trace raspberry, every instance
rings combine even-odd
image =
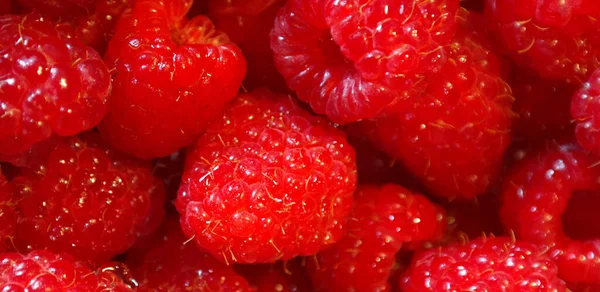
[[[489,19],[496,23],[497,27],[496,35],[501,41],[505,50],[515,62],[525,67],[533,69],[546,78],[575,82],[579,83],[586,79],[594,70],[600,66],[600,24],[597,20],[600,16],[600,3],[594,0],[560,1],[516,0],[488,0],[485,9]]]
[[[2,168],[0,168],[0,252],[6,251],[6,243],[10,241],[8,240],[13,237],[15,232],[16,218],[14,205],[16,200],[14,192],[11,185],[6,178],[2,175]]]
[[[576,126],[575,130],[577,139],[580,145],[596,154],[600,154],[600,134],[598,130],[600,127],[600,70],[597,70],[583,86],[573,95],[571,103],[571,115],[576,121]]]
[[[348,143],[343,132],[334,128],[325,119],[313,116],[299,107],[289,96],[277,95],[265,90],[239,95],[222,117],[214,122],[207,131],[191,148],[187,155],[185,170],[176,205],[180,214],[183,231],[197,243],[215,256],[230,262],[248,263],[273,262],[279,259],[285,260],[298,256],[313,254],[341,238],[345,227],[344,221],[352,206],[356,180],[355,152]]]
[[[19,169],[19,176],[11,181],[21,198],[16,205],[17,215],[16,233],[14,242],[19,251],[46,248],[55,252],[68,252],[80,260],[86,260],[96,263],[100,263],[126,251],[134,242],[137,237],[151,232],[159,226],[163,216],[164,188],[159,179],[153,177],[148,164],[132,160],[104,146],[96,133],[90,132],[77,137],[59,139],[54,147],[43,149],[33,149],[31,155],[39,157],[39,165]]]
[[[45,14],[53,16],[67,16],[74,13],[80,13],[86,10],[93,9],[94,6],[99,0],[32,0],[18,0],[24,7],[42,12]]]
[[[280,11],[271,34],[271,46],[275,55],[275,64],[288,83],[289,88],[295,91],[300,99],[310,103],[315,112],[325,114],[333,121],[341,124],[372,117],[396,100],[415,99],[426,83],[422,80],[432,73],[439,70],[444,63],[447,53],[444,46],[451,41],[454,31],[455,14],[458,8],[458,0],[444,0],[422,1],[412,0],[392,1],[378,0],[372,1],[356,0],[352,1],[292,0]]]
[[[564,225],[565,216],[580,198],[580,193],[596,192],[600,191],[600,171],[596,166],[597,160],[573,143],[567,142],[549,141],[544,147],[529,155],[515,165],[504,180],[502,193],[503,201],[501,216],[506,229],[514,231],[517,237],[549,249],[549,253],[558,265],[560,278],[570,282],[591,283],[600,281],[600,265],[597,260],[600,255],[600,230],[588,224],[576,226],[574,234],[586,233],[596,239],[580,239],[566,232],[572,231],[568,223]],[[580,207],[571,214],[584,219],[587,208],[580,208],[584,205],[594,206],[599,200],[586,200],[575,205]],[[598,217],[594,215],[592,222],[598,221]],[[597,213],[595,209],[591,212]]]
[[[515,99],[513,109],[518,116],[512,128],[512,134],[516,141],[525,142],[535,142],[551,136],[559,136],[565,133],[569,133],[573,131],[569,109],[572,96],[576,89],[576,87],[565,82],[555,81],[550,81],[541,77],[536,73],[529,70],[513,66],[512,70],[510,83]]]
[[[390,286],[388,279],[395,261],[395,254],[399,252],[403,243],[414,241],[431,240],[441,237],[445,228],[445,212],[439,207],[433,204],[424,196],[412,193],[402,187],[392,184],[388,184],[379,188],[374,186],[366,185],[359,187],[356,196],[356,201],[354,209],[348,222],[348,230],[344,238],[331,247],[317,254],[314,260],[309,260],[308,264],[314,287],[317,291],[390,291]]]
[[[121,279],[119,275],[115,274],[109,265],[94,271],[84,263],[77,261],[68,254],[56,254],[49,251],[37,250],[24,255],[17,253],[0,253],[0,290],[5,291],[53,291],[76,292],[80,291],[101,292],[106,292],[110,291],[121,292],[131,291],[130,286]],[[121,266],[119,263],[114,266]]]
[[[158,233],[153,236],[150,248],[140,249],[134,249],[128,261],[133,274],[137,280],[139,285],[137,291],[141,292],[148,291],[164,292],[173,291],[251,291],[249,285],[246,280],[234,272],[233,268],[218,261],[206,253],[200,251],[183,235],[176,220],[167,220]]]
[[[502,80],[498,60],[492,53],[477,42],[479,37],[474,27],[478,22],[471,23],[466,11],[461,10],[462,26],[455,41],[447,48],[449,60],[440,71],[431,77],[426,94],[419,99],[400,102],[394,105],[394,113],[390,113],[359,123],[356,127],[370,138],[376,146],[401,162],[413,172],[434,195],[449,198],[472,198],[486,191],[489,185],[496,177],[502,165],[503,154],[510,142],[510,127],[513,114],[510,110],[512,99],[510,87]]]
[[[279,92],[286,92],[287,88],[286,84],[282,77],[276,69],[273,60],[273,53],[270,48],[270,37],[269,33],[273,25],[276,15],[279,10],[286,2],[282,0],[235,0],[231,1],[213,0],[209,1],[209,16],[214,22],[217,28],[225,32],[231,39],[234,42],[240,46],[248,63],[248,70],[244,83],[244,89],[251,90],[262,87],[266,87]]]
[[[402,290],[407,292],[416,291],[536,291],[566,291],[565,284],[557,275],[557,267],[543,250],[533,244],[504,237],[481,237],[465,244],[455,244],[445,247],[426,250],[416,254],[409,269],[404,275],[401,281]]]
[[[131,155],[144,159],[166,156],[189,144],[205,130],[211,120],[218,116],[229,101],[236,95],[245,73],[246,63],[240,51],[223,33],[216,31],[208,18],[199,15],[189,21],[184,17],[192,2],[188,0],[157,1],[153,0],[139,0],[133,9],[126,12],[119,21],[105,57],[107,64],[115,70],[113,95],[109,113],[100,126],[100,133],[117,148]]]
[[[0,86],[0,154],[11,154],[26,150],[35,143],[50,137],[53,133],[62,136],[73,135],[92,128],[101,120],[108,110],[108,98],[111,88],[110,76],[108,70],[97,52],[83,44],[80,40],[73,38],[74,32],[70,26],[51,22],[37,14],[29,14],[21,16],[0,16]]]
[[[258,292],[313,292],[310,278],[305,267],[305,258],[296,258],[289,261],[280,261],[274,264],[235,265],[235,268],[238,273],[246,278]]]
[[[0,16],[4,15],[9,14],[17,13],[19,9],[18,5],[13,1],[15,0],[7,0],[0,2]]]

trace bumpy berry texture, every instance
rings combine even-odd
[[[550,292],[559,291],[566,291],[565,284],[558,276],[556,265],[544,251],[535,245],[523,241],[519,241],[506,237],[481,237],[465,244],[455,244],[445,247],[426,250],[416,254],[408,271],[406,271],[401,281],[402,291],[410,292],[437,291],[544,291]]]
[[[137,291],[142,292],[146,291],[153,292],[188,291],[225,291],[240,292],[251,291],[249,285],[245,279],[234,272],[233,267],[218,261],[208,254],[201,251],[183,235],[176,220],[168,220],[157,233],[152,236],[148,247],[139,249],[133,249],[128,258],[128,262],[134,277],[138,283]]]
[[[78,259],[100,263],[126,251],[135,241],[137,237],[150,233],[159,226],[163,216],[164,187],[159,179],[153,177],[150,171],[149,163],[142,163],[124,156],[105,146],[97,133],[90,132],[77,137],[59,139],[56,144],[47,146],[52,148],[38,149],[43,155],[36,153],[36,149],[32,149],[32,156],[38,156],[38,161],[29,167],[19,169],[19,176],[11,181],[20,199],[16,207],[18,220],[14,242],[18,251],[23,252],[29,250],[46,248],[55,252],[68,252]]]
[[[275,55],[275,65],[286,80],[289,88],[295,91],[300,99],[310,103],[315,112],[326,115],[333,121],[341,124],[372,117],[397,100],[416,99],[425,85],[422,79],[441,68],[446,58],[445,45],[451,41],[455,30],[455,15],[458,9],[458,0],[418,1],[414,0],[394,1],[359,1],[289,0],[277,17],[271,35],[271,46]]]
[[[510,141],[510,128],[513,115],[511,108],[512,99],[510,87],[502,80],[497,58],[488,50],[478,43],[478,35],[474,27],[477,23],[471,23],[466,11],[461,11],[461,19],[462,25],[457,37],[448,47],[448,61],[441,70],[431,78],[426,93],[417,100],[408,100],[394,104],[394,112],[355,125],[372,140],[376,146],[401,162],[412,171],[434,195],[449,198],[472,198],[486,191],[491,182],[495,179],[502,165],[503,154]]]
[[[515,62],[525,67],[531,68],[547,78],[579,83],[585,81],[590,74],[600,65],[600,21],[600,3],[594,0],[563,1],[555,0],[548,1],[530,0],[521,1],[509,0],[487,0],[485,9],[489,19],[497,25],[497,37],[501,42],[505,50]]]
[[[600,154],[600,124],[600,69],[592,75],[588,81],[583,84],[581,88],[573,95],[571,105],[571,113],[576,122],[576,126],[575,131],[577,139],[580,145],[596,154]]]
[[[289,96],[279,95],[264,90],[238,96],[223,115],[213,123],[207,131],[191,148],[187,155],[186,166],[176,205],[181,217],[183,231],[203,248],[227,262],[251,263],[270,262],[305,255],[311,255],[340,239],[343,235],[346,217],[351,210],[357,178],[354,149],[348,143],[343,132],[335,128],[323,118],[314,116],[300,108]]]
[[[12,186],[6,178],[2,173],[2,169],[0,166],[0,252],[5,251],[9,246],[10,240],[14,235],[16,223],[15,207],[16,199]]]
[[[112,272],[116,270],[107,265],[95,271],[83,262],[77,261],[68,254],[56,254],[49,251],[37,250],[27,254],[11,253],[0,253],[0,290],[5,291],[53,291],[76,292],[84,291],[95,292],[107,292],[111,291],[120,292],[132,291],[128,283],[124,281],[118,273]]]
[[[74,32],[69,25],[54,23],[36,14],[27,14],[20,16],[0,16],[0,101],[0,154],[11,154],[26,150],[35,143],[50,137],[53,133],[62,136],[73,135],[92,128],[99,123],[108,110],[108,98],[111,88],[110,74],[98,53],[73,36]]]
[[[445,231],[446,223],[445,212],[422,195],[414,194],[400,186],[391,184],[380,187],[367,185],[359,187],[356,196],[356,203],[348,221],[348,229],[343,239],[331,247],[319,253],[313,258],[307,259],[315,291],[390,291],[388,280],[396,260],[395,256],[400,250],[404,243],[415,241],[434,240],[440,238]]]
[[[597,195],[588,197],[578,204],[574,212],[569,211],[581,198],[578,193],[597,193],[600,189],[600,171],[597,166],[597,159],[573,143],[549,141],[544,147],[528,155],[515,165],[504,180],[502,192],[503,204],[501,210],[501,215],[505,228],[513,232],[519,238],[550,249],[548,253],[557,262],[560,277],[568,282],[591,283],[600,281],[600,264],[597,259],[600,255],[600,231],[590,223],[598,220],[598,216],[592,216],[593,220],[583,225],[581,219],[572,231],[568,218],[583,219],[586,213],[592,214],[598,211],[586,212],[590,207],[584,208],[580,206],[597,206]],[[594,238],[577,239],[577,233],[583,233]]]
[[[262,87],[267,87],[274,91],[284,92],[288,90],[285,82],[275,67],[273,57],[273,53],[270,47],[270,31],[273,26],[274,20],[279,9],[285,4],[285,0],[236,0],[230,1],[212,0],[207,2],[209,3],[209,16],[217,28],[227,34],[233,42],[240,46],[248,63],[248,71],[245,79],[243,83],[246,90],[252,90]]]
[[[226,105],[237,93],[246,70],[246,63],[238,47],[229,41],[226,35],[216,30],[208,18],[200,15],[188,21],[185,16],[191,5],[191,0],[140,0],[120,18],[109,46],[105,60],[115,72],[113,93],[109,113],[100,126],[101,134],[117,148],[131,155],[141,158],[150,158],[166,156],[189,144],[205,130],[211,120],[218,116]]]

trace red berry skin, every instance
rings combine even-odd
[[[311,281],[306,268],[306,258],[299,257],[288,261],[280,261],[274,264],[235,265],[235,270],[247,279],[256,292],[313,292]]]
[[[396,259],[395,257],[404,243],[415,241],[434,240],[440,238],[445,229],[445,213],[441,207],[435,205],[422,195],[414,194],[398,185],[388,184],[381,187],[370,185],[360,186],[356,194],[356,201],[354,209],[348,221],[348,229],[343,239],[331,247],[318,253],[313,259],[308,258],[308,265],[315,291],[390,291],[389,278]]]
[[[0,168],[0,252],[7,250],[7,246],[11,239],[14,235],[15,231],[16,220],[15,207],[16,199],[12,186],[6,178],[2,173],[2,168]]]
[[[488,50],[478,43],[478,35],[465,10],[461,10],[462,25],[457,37],[448,48],[448,61],[441,70],[431,78],[426,93],[420,99],[396,103],[394,107],[395,113],[389,113],[354,125],[372,140],[375,146],[397,159],[413,172],[431,192],[438,197],[471,199],[485,192],[490,184],[495,180],[501,167],[504,153],[510,142],[510,127],[514,114],[511,110],[512,99],[510,87],[501,79],[500,61]]]
[[[246,280],[234,272],[233,268],[218,261],[208,254],[201,251],[183,235],[176,220],[167,220],[158,232],[149,239],[150,243],[148,247],[140,249],[133,249],[128,258],[128,263],[135,278],[138,282],[137,292],[200,291],[252,291]]]
[[[579,90],[572,96],[571,107],[571,114],[576,123],[575,131],[578,143],[585,148],[597,155],[600,154],[600,134],[598,130],[600,127],[600,70],[597,70],[590,78],[587,82],[583,84]]]
[[[534,70],[545,78],[580,83],[584,81],[594,70],[600,66],[600,24],[597,20],[600,16],[600,3],[594,0],[545,1],[531,0],[487,0],[485,9],[488,19],[495,23],[498,37],[504,49],[517,64]]]
[[[289,0],[277,16],[271,35],[271,46],[275,56],[275,65],[293,91],[305,102],[309,102],[316,113],[323,114],[336,123],[343,124],[375,116],[394,101],[418,98],[424,87],[423,79],[440,69],[446,58],[445,45],[451,41],[455,28],[455,15],[458,9],[458,0],[418,1],[414,0],[388,1],[383,0],[365,1]]]
[[[213,0],[209,2],[209,16],[214,23],[216,27],[226,33],[230,38],[234,42],[241,48],[248,63],[248,71],[245,79],[243,83],[245,89],[250,91],[262,87],[266,87],[278,92],[288,92],[286,83],[275,67],[273,57],[273,53],[270,48],[270,34],[276,15],[279,10],[286,2],[282,0],[235,0],[231,1]]]
[[[0,254],[0,290],[5,291],[53,291],[76,292],[90,291],[91,292],[107,292],[111,291],[120,292],[132,291],[132,289],[116,274],[109,269],[99,269],[95,271],[83,262],[77,261],[71,256],[67,254],[56,254],[49,251],[41,250],[36,250],[26,254],[22,254],[9,252]]]
[[[182,230],[200,246],[225,262],[252,263],[269,263],[281,259],[286,260],[297,256],[312,255],[341,238],[344,232],[345,220],[351,208],[357,179],[354,149],[348,143],[343,132],[335,128],[323,118],[314,116],[300,108],[290,97],[262,90],[238,96],[226,111],[188,151],[184,173],[176,204],[181,217]]]
[[[94,6],[99,0],[31,0],[18,0],[23,6],[29,9],[32,9],[44,14],[56,17],[65,17],[73,14],[74,13],[80,13],[83,11],[93,9]]]
[[[505,228],[515,233],[518,238],[534,243],[549,249],[549,253],[558,265],[560,277],[566,281],[577,283],[594,283],[600,281],[600,264],[597,259],[600,255],[600,239],[580,240],[570,238],[565,232],[567,226],[563,225],[563,215],[569,204],[574,191],[598,192],[600,188],[599,180],[600,170],[595,166],[598,160],[572,142],[563,142],[549,141],[545,147],[537,150],[520,161],[512,168],[503,182],[501,216]]]
[[[526,291],[537,292],[546,291],[550,292],[567,291],[564,282],[558,277],[556,265],[544,250],[531,243],[519,241],[506,237],[481,237],[464,244],[455,244],[445,247],[436,248],[422,251],[416,254],[409,268],[401,280],[402,291],[411,292],[436,291]]]
[[[12,154],[26,150],[35,143],[50,137],[53,133],[62,136],[70,136],[92,128],[98,124],[108,110],[108,96],[111,90],[111,82],[108,70],[98,53],[73,36],[74,32],[69,25],[53,23],[37,14],[28,14],[20,16],[0,16],[0,86],[0,154]]]
[[[163,217],[164,187],[159,179],[152,176],[149,165],[129,158],[105,146],[97,133],[91,132],[80,136],[60,139],[49,149],[32,150],[31,156],[39,156],[39,163],[19,169],[19,176],[11,181],[20,198],[16,206],[17,214],[16,234],[14,241],[17,250],[22,252],[35,249],[46,249],[56,252],[68,252],[80,260],[90,261],[95,264],[103,262],[127,250],[138,237],[149,233],[158,227]],[[37,151],[48,154],[38,155]]]
[[[126,12],[119,21],[105,57],[106,62],[116,73],[113,77],[114,87],[109,113],[99,128],[103,136],[117,148],[133,156],[145,159],[166,156],[189,144],[205,130],[211,120],[218,116],[227,104],[237,93],[246,70],[246,63],[238,47],[229,41],[226,35],[215,30],[208,17],[198,16],[188,21],[185,16],[191,5],[191,0],[139,0],[133,9]]]

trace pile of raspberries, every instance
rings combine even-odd
[[[600,291],[600,0],[0,0],[0,292],[254,291],[259,292],[374,292],[378,291],[435,292]]]

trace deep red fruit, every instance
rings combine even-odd
[[[218,261],[208,254],[200,251],[197,247],[184,236],[180,229],[177,220],[168,220],[161,228],[159,232],[152,237],[148,248],[142,249],[134,249],[127,259],[133,274],[139,285],[136,291],[141,292],[202,291],[251,291],[249,285],[245,279],[234,272],[233,268]]]
[[[355,125],[364,133],[369,136],[375,145],[407,166],[434,195],[447,198],[472,198],[485,192],[490,184],[496,177],[502,165],[503,154],[510,142],[511,108],[512,98],[510,88],[500,77],[501,72],[498,59],[488,50],[478,43],[478,34],[466,11],[461,12],[462,25],[457,37],[447,48],[449,60],[438,73],[431,77],[426,94],[417,100],[408,100],[394,104],[394,112]]]
[[[69,25],[54,23],[36,14],[27,14],[22,16],[0,16],[0,154],[11,154],[26,150],[35,143],[48,138],[54,133],[61,136],[69,136],[93,128],[108,111],[108,97],[111,87],[109,72],[98,53],[73,36],[74,32]]]
[[[365,185],[358,188],[354,209],[348,221],[348,231],[340,241],[331,247],[318,253],[314,259],[307,259],[315,291],[390,291],[388,280],[396,260],[395,256],[400,250],[403,244],[412,241],[434,240],[441,237],[445,230],[445,212],[422,195],[412,193],[402,187],[392,184],[381,187]]]
[[[14,0],[6,0],[0,2],[0,16],[3,15],[12,14],[16,13],[19,9],[18,5],[16,4]]]
[[[519,241],[506,237],[481,237],[465,244],[456,244],[444,247],[421,251],[415,255],[409,269],[404,275],[401,281],[402,291],[410,292],[439,291],[512,291],[551,292],[566,291],[565,284],[558,276],[557,268],[545,251],[532,244],[523,241]]]
[[[512,132],[515,141],[524,142],[536,142],[542,140],[547,137],[556,137],[573,131],[573,125],[571,116],[569,110],[571,98],[577,87],[565,82],[555,81],[542,78],[536,73],[530,70],[513,66],[509,82],[511,86],[515,100],[513,110],[518,116],[513,125]]]
[[[597,166],[597,160],[575,144],[550,141],[545,147],[534,152],[516,164],[505,179],[502,192],[503,200],[501,215],[505,228],[514,232],[518,238],[543,246],[550,250],[549,255],[556,261],[561,279],[571,282],[593,283],[600,281],[600,231],[590,223],[600,220],[595,214],[592,221],[575,227],[575,234],[587,234],[587,238],[579,240],[571,237],[572,227],[564,224],[565,216],[577,201],[580,193],[595,194],[577,205],[579,208],[572,214],[585,220],[585,213],[598,214],[596,208],[593,213],[585,212],[593,206],[597,208],[598,200],[594,200],[600,191],[600,170]],[[586,204],[591,207],[582,208]]]
[[[400,100],[414,100],[425,86],[423,79],[440,69],[445,62],[447,53],[444,46],[450,42],[454,34],[455,15],[458,8],[458,0],[439,0],[429,1],[407,0],[395,1],[377,0],[373,1],[355,0],[346,1],[306,0],[292,0],[280,11],[271,34],[271,46],[275,55],[275,64],[288,83],[289,88],[295,91],[300,99],[310,103],[315,112],[325,114],[335,123],[347,123],[374,116],[392,102]]]
[[[113,95],[109,113],[100,126],[101,134],[117,148],[131,155],[141,158],[149,158],[166,156],[189,144],[205,130],[211,120],[218,116],[226,105],[237,93],[246,70],[246,63],[240,51],[223,33],[216,31],[208,18],[199,16],[188,21],[185,16],[191,5],[191,0],[139,0],[133,9],[124,14],[117,25],[106,55],[106,63],[115,70]]]
[[[16,202],[15,194],[13,190],[12,186],[8,181],[2,174],[2,169],[0,166],[0,252],[6,251],[8,245],[11,239],[14,235],[16,222],[15,208],[14,206]]]
[[[576,122],[576,126],[575,131],[577,139],[580,145],[596,154],[600,154],[600,124],[600,70],[597,70],[583,86],[573,95],[571,103],[571,113]]]
[[[235,265],[235,270],[247,279],[256,292],[313,292],[311,280],[306,270],[306,258],[296,258],[289,261],[280,261],[274,264]]]
[[[71,15],[74,13],[78,14],[86,10],[93,10],[94,5],[100,0],[18,0],[24,7],[38,11],[38,12],[53,16],[59,17],[63,17]]]
[[[55,252],[68,252],[80,260],[88,260],[98,264],[105,261],[117,254],[125,252],[135,241],[137,237],[151,232],[159,226],[163,216],[164,187],[159,179],[153,177],[148,164],[132,160],[103,145],[98,134],[92,132],[76,137],[58,139],[56,144],[44,149],[32,149],[31,156],[38,157],[38,161],[27,168],[20,168],[18,177],[11,181],[20,197],[17,206],[17,219],[16,234],[14,242],[18,251],[23,252],[29,250],[46,248]]]
[[[202,137],[195,143],[187,154],[185,170],[177,201],[177,209],[182,216],[181,222],[184,232],[203,248],[228,262],[251,263],[270,262],[305,255],[312,255],[342,237],[345,225],[345,219],[351,208],[356,184],[355,152],[346,140],[344,133],[331,126],[324,118],[313,116],[299,107],[290,96],[277,95],[264,90],[238,96],[222,117],[216,120]]]
[[[68,254],[56,254],[49,251],[37,250],[24,255],[17,253],[0,253],[0,291],[53,291],[76,292],[121,292],[132,291],[128,283],[124,282],[119,274],[115,273],[113,268],[107,265],[94,271],[86,264],[76,260]],[[122,266],[116,262],[115,266]]]
[[[241,48],[248,63],[248,70],[244,83],[245,90],[253,90],[257,88],[266,87],[279,92],[287,92],[287,85],[275,67],[273,59],[273,53],[270,47],[270,31],[273,26],[274,20],[279,9],[285,4],[285,0],[232,0],[228,1],[218,0],[209,1],[209,15],[216,27],[226,33],[230,38],[234,42]]]
[[[600,66],[600,8],[600,2],[593,0],[546,1],[530,0],[487,0],[485,9],[488,18],[497,25],[497,37],[502,43],[506,52],[520,65],[533,69],[546,78],[562,80],[579,83],[585,80],[594,70]]]

